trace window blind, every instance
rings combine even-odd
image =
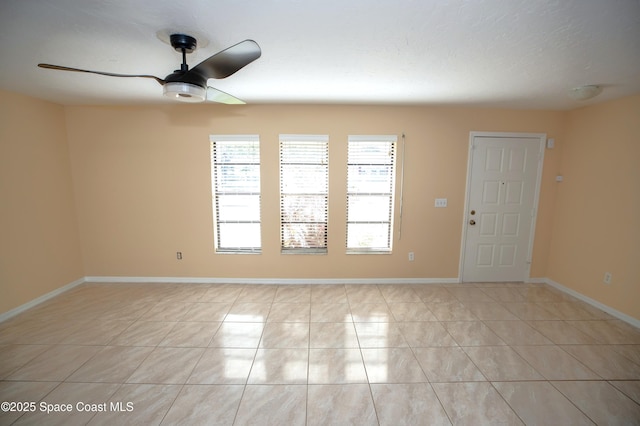
[[[395,148],[397,137],[393,136],[350,136],[348,141],[347,200],[347,252],[390,252],[392,247],[392,241],[395,171]]]
[[[281,233],[281,250],[285,253],[326,253],[327,249],[328,189],[328,135],[280,135],[280,203]]]
[[[260,149],[258,135],[211,135],[211,162],[214,216],[214,238],[217,252],[261,252],[260,192]]]

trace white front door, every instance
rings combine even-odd
[[[521,135],[472,133],[464,230],[463,235],[462,282],[512,281],[526,281],[529,277],[532,243],[545,139],[544,135]]]

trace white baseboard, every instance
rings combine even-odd
[[[628,323],[640,329],[640,319],[637,319],[604,304],[588,297],[553,280],[545,277],[545,283],[580,300],[593,306],[596,308],[601,310],[616,318]]]
[[[85,278],[81,278],[57,289],[45,294],[17,307],[6,312],[0,314],[0,323],[19,314],[54,297],[59,295],[85,282]]]
[[[279,279],[275,278],[246,278],[168,277],[133,277],[111,276],[86,276],[28,302],[9,311],[0,314],[0,323],[83,283],[168,283],[191,284],[284,284],[292,285],[313,284],[422,284],[451,284],[460,283],[459,278],[325,278],[310,279],[296,278]],[[533,283],[544,283],[572,296],[640,329],[640,320],[630,316],[597,301],[548,278],[531,278],[526,282]]]
[[[84,278],[85,282],[104,283],[170,283],[193,284],[281,284],[291,285],[312,284],[447,284],[460,282],[458,278],[307,278],[221,278],[205,277],[201,278],[197,277],[133,277],[111,276],[88,276]]]

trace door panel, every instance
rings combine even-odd
[[[480,235],[484,237],[493,237],[497,236],[497,225],[498,215],[495,213],[483,213],[480,215],[479,226],[480,230],[479,231]]]
[[[487,147],[485,166],[485,172],[501,172],[502,170],[504,151],[502,148],[494,147]]]
[[[516,182],[512,181],[510,182],[506,182],[506,189],[505,204],[514,204],[519,205],[523,203],[523,193],[524,187],[523,189],[524,184],[521,180]]]
[[[495,246],[492,244],[489,245],[485,244],[478,244],[477,256],[476,265],[478,267],[491,267],[494,263],[494,254]]]
[[[479,136],[473,136],[470,170],[470,175],[466,217],[462,273],[462,281],[522,281],[527,277],[530,260],[529,251],[536,198],[536,191],[543,138],[537,136],[507,137]]]
[[[499,263],[498,263],[500,267],[515,267],[517,258],[516,253],[517,253],[517,249],[516,245],[501,245],[500,248],[500,254]]]
[[[499,181],[489,181],[487,180],[483,182],[483,187],[482,202],[485,204],[498,204],[499,201],[500,183]]]
[[[503,218],[502,235],[506,237],[518,237],[519,233],[520,226],[519,221],[520,223],[520,215],[515,213],[504,213]]]

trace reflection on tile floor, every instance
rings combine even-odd
[[[0,424],[244,424],[275,425],[354,424],[365,425],[532,424],[640,424],[640,330],[543,284],[494,283],[490,284],[395,285],[286,285],[84,284],[0,324],[0,400],[17,403],[0,411]]]

